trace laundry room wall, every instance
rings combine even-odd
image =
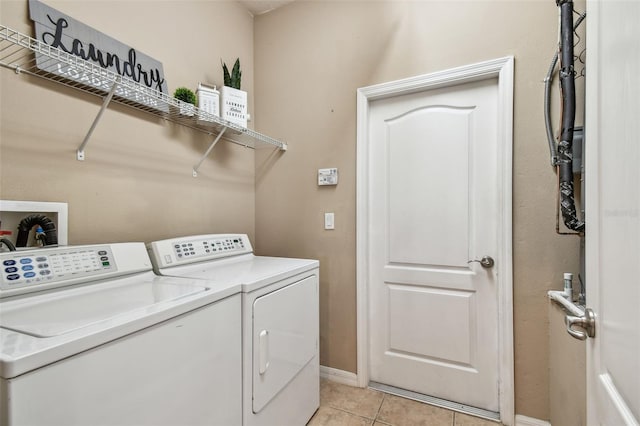
[[[254,237],[254,155],[252,150],[226,142],[219,143],[204,162],[197,178],[192,178],[192,169],[206,149],[213,137],[168,122],[133,109],[113,104],[105,112],[86,148],[86,161],[76,161],[76,151],[99,110],[101,99],[40,79],[17,74],[2,67],[0,76],[0,199],[67,202],[69,207],[69,242],[73,244],[124,241],[146,241],[182,235],[228,232],[242,232]],[[46,4],[162,62],[170,94],[181,85],[195,90],[199,81],[222,85],[221,59],[230,64],[240,57],[243,73],[242,88],[249,92],[249,111],[253,113],[253,17],[238,3],[231,1],[66,1],[44,0]],[[0,23],[28,35],[34,35],[26,0],[1,0],[0,5]]]
[[[321,365],[356,373],[356,88],[501,57],[515,55],[515,73],[513,207],[515,374],[516,413],[538,419],[549,420],[549,364],[546,290],[561,288],[562,271],[578,271],[578,238],[555,235],[555,175],[549,164],[543,117],[543,81],[557,42],[557,10],[554,1],[423,1],[417,2],[299,1],[255,19],[256,127],[290,143],[288,152],[276,155],[269,151],[256,151],[256,236],[258,253],[315,258],[321,261]],[[339,167],[339,184],[335,187],[317,187],[317,168]],[[335,212],[335,230],[323,230],[323,212]]]

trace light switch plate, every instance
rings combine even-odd
[[[335,216],[333,212],[329,212],[331,213],[325,213],[324,216],[324,229],[327,230],[331,230],[335,229]]]

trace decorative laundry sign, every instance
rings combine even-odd
[[[38,0],[29,0],[30,19],[34,22],[36,38],[44,43],[99,66],[138,83],[145,88],[167,93],[167,85],[164,76],[162,63],[44,4]],[[39,69],[59,75],[71,80],[108,92],[112,89],[113,80],[101,78],[100,73],[89,72],[83,68],[56,61],[50,57],[36,54],[36,65]],[[167,112],[168,108],[166,104],[160,102],[151,90],[138,90],[118,85],[113,95],[131,100],[137,103]]]

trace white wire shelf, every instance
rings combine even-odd
[[[260,143],[274,146],[282,150],[287,150],[287,144],[283,142],[225,120],[169,96],[157,90],[149,88],[132,80],[61,50],[53,47],[0,24],[0,66],[13,70],[18,74],[22,73],[50,80],[78,90],[98,96],[104,99],[102,107],[88,133],[78,150],[78,160],[84,160],[84,149],[92,133],[102,114],[110,102],[114,102],[143,111],[189,128],[212,135],[216,137],[194,169],[194,176],[198,175],[196,170],[220,138],[253,149]],[[181,114],[180,110],[191,109],[192,115]]]

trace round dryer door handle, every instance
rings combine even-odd
[[[259,372],[262,376],[267,370],[269,366],[269,345],[268,336],[269,334],[267,330],[262,330],[259,334]]]

